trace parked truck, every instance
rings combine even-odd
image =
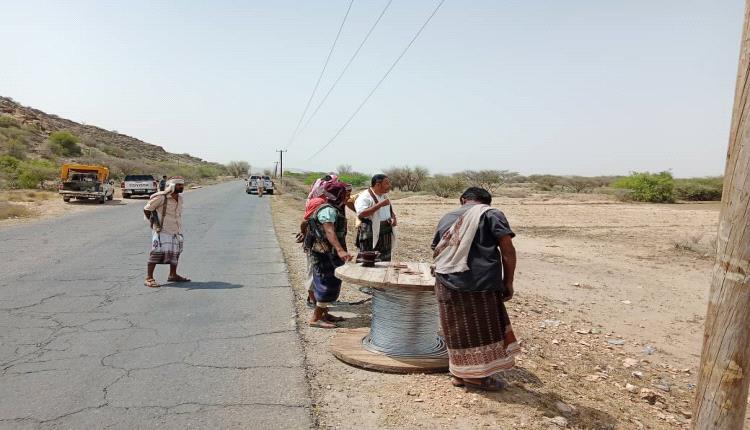
[[[71,199],[84,200],[94,200],[102,204],[107,200],[112,200],[114,196],[114,181],[109,180],[109,169],[106,167],[93,165],[71,164],[64,164],[61,170],[59,192],[65,202],[69,202]]]
[[[136,195],[140,195],[151,196],[159,190],[159,182],[151,175],[146,174],[144,175],[127,175],[121,183],[121,189],[123,198],[128,199]]]
[[[262,185],[264,189],[264,193],[274,195],[274,184],[270,176],[252,175],[248,179],[246,186],[246,193],[249,194],[258,193],[259,185]]]

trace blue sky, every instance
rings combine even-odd
[[[582,0],[446,1],[415,44],[353,121],[325,151],[311,160],[310,155],[327,142],[375,85],[436,5],[438,0],[394,0],[366,45],[314,120],[289,147],[285,163],[289,167],[327,170],[346,163],[366,173],[396,165],[423,165],[438,173],[491,167],[533,173],[596,175],[671,169],[677,176],[717,175],[723,172],[738,58],[743,11],[742,0],[586,1]],[[246,160],[255,166],[272,166],[277,150],[286,147],[307,101],[350,0],[304,1],[23,1],[0,0],[2,13],[0,71],[0,93],[28,105],[78,121],[117,130],[177,152],[187,152],[213,161]],[[355,0],[313,105],[325,93],[388,0]]]

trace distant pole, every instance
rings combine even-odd
[[[277,161],[273,163],[275,163],[274,170],[274,178],[278,177],[278,170],[279,162]]]
[[[717,243],[717,256],[710,290],[699,376],[692,425],[693,429],[711,429],[726,430],[743,428],[748,398],[748,387],[750,383],[750,253],[750,194],[748,184],[750,180],[750,106],[750,95],[748,70],[750,66],[750,0],[746,0],[743,34],[725,174]]]
[[[283,186],[283,154],[289,150],[284,149],[286,150],[279,150],[275,151],[278,152],[280,156],[279,165],[280,176],[280,181]]]

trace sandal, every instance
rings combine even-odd
[[[343,317],[336,316],[326,313],[323,318],[325,321],[333,323],[346,321],[347,320]]]
[[[159,288],[160,286],[154,278],[146,278],[144,282],[144,284],[146,287],[153,288]]]
[[[465,385],[464,380],[460,378],[453,376],[451,382],[451,384],[455,387],[464,387]]]
[[[492,392],[496,392],[504,390],[507,386],[507,383],[499,379],[492,377],[482,378],[478,383],[471,380],[464,379],[463,382],[466,388],[472,388]]]
[[[338,328],[335,324],[328,322],[324,320],[318,320],[316,321],[310,321],[309,324],[310,327],[329,329]]]
[[[188,282],[192,281],[188,278],[178,275],[176,277],[172,277],[168,278],[168,282],[175,282],[179,283],[184,282]]]

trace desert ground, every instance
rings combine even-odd
[[[291,281],[296,293],[299,324],[305,348],[307,370],[313,391],[315,420],[322,429],[427,428],[491,428],[668,429],[688,427],[697,375],[719,203],[658,205],[616,202],[611,196],[534,193],[495,198],[493,205],[504,212],[517,235],[518,265],[514,299],[507,304],[517,337],[521,340],[522,352],[515,369],[505,375],[511,386],[503,393],[489,394],[452,387],[448,374],[420,375],[395,375],[362,370],[337,361],[327,349],[336,331],[311,328],[306,324],[310,311],[305,304],[303,286],[305,263],[303,251],[294,241],[304,203],[300,192],[289,187],[287,193],[273,198],[274,224],[289,267]],[[457,199],[444,199],[432,196],[408,195],[392,201],[399,218],[398,239],[395,261],[432,261],[429,246],[438,218],[458,205]],[[354,286],[345,284],[339,305],[331,311],[350,318],[341,327],[368,327],[371,304],[351,304],[368,298]]]

